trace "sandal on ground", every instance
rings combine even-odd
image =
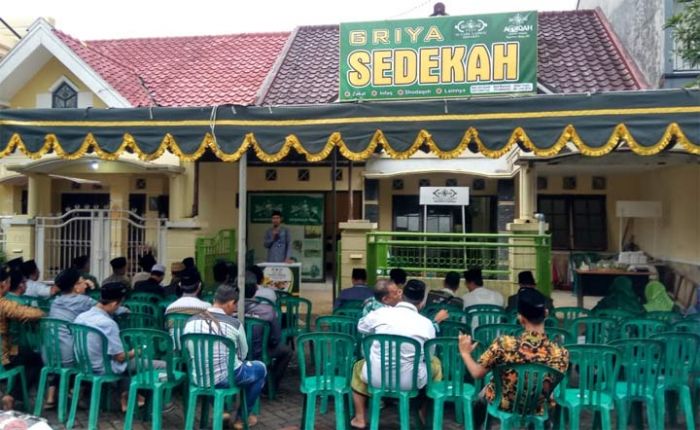
[[[255,416],[252,415],[248,416],[248,426],[249,428],[255,426],[258,422],[258,418]],[[242,420],[240,418],[235,421],[233,428],[236,430],[241,430],[244,428]]]
[[[364,425],[366,426],[358,426],[353,424],[352,419],[350,422],[350,427],[351,429],[364,430],[368,428],[367,424]],[[353,418],[354,420],[354,417]]]

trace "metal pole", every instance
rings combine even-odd
[[[336,277],[338,268],[337,265],[337,231],[338,227],[337,212],[337,187],[336,181],[337,159],[337,151],[335,148],[332,153],[332,171],[331,175],[332,183],[332,236],[331,240],[332,244],[332,303],[335,303],[337,295],[337,279]]]
[[[353,164],[352,160],[349,160],[348,169],[348,215],[347,220],[354,220],[354,210],[353,187],[352,172],[353,168]]]
[[[237,262],[238,273],[237,281],[239,287],[238,316],[239,321],[244,324],[245,301],[244,299],[245,285],[246,250],[247,206],[247,152],[244,152],[239,161],[239,177],[238,220],[238,228],[237,235],[238,239],[237,250],[238,255]]]

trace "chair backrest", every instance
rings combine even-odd
[[[159,303],[162,299],[161,295],[151,293],[143,292],[133,292],[128,295],[127,300],[128,302],[132,302],[137,301],[145,303],[155,304]]]
[[[555,318],[562,322],[562,326],[565,328],[569,328],[572,322],[576,319],[590,315],[590,311],[587,309],[579,307],[558,307],[554,309],[553,314]]]
[[[671,311],[654,311],[652,312],[647,312],[644,316],[648,319],[653,319],[662,321],[668,323],[666,324],[671,324],[682,319],[682,315],[680,313]]]
[[[525,363],[523,364],[508,364],[496,366],[494,370],[495,393],[494,404],[504,406],[502,400],[504,389],[504,380],[514,384],[514,397],[507,403],[510,408],[506,410],[515,416],[515,421],[523,425],[528,417],[538,414],[544,403],[550,396],[563,377],[562,373],[541,363]]]
[[[342,307],[334,310],[332,315],[339,316],[343,316],[353,318],[357,322],[362,316],[362,309],[354,308],[346,308]]]
[[[160,381],[160,375],[166,375],[169,381],[174,380],[173,347],[173,341],[167,333],[158,330],[148,329],[128,329],[121,331],[120,336],[127,351],[134,350],[134,355],[133,360],[135,365],[131,374],[140,374],[146,383],[151,385]],[[155,372],[156,369],[153,364],[153,360],[160,360],[165,362],[166,368]]]
[[[674,322],[670,327],[671,331],[678,332],[688,332],[698,334],[700,334],[700,319],[694,319],[686,318],[679,321]]]
[[[189,370],[190,384],[202,388],[207,388],[212,389],[216,386],[215,362],[217,357],[224,357],[228,374],[227,376],[229,387],[235,387],[235,381],[234,374],[236,347],[234,341],[230,339],[219,335],[198,333],[185,334],[181,337],[182,349],[185,355],[187,365]]]
[[[606,345],[567,345],[570,363],[566,381],[567,389],[578,389],[578,398],[587,405],[601,406],[605,400],[609,400],[612,396],[618,376],[620,363],[618,348]],[[578,374],[578,386],[570,385],[573,380],[572,374]]]
[[[341,333],[349,335],[355,339],[358,337],[357,322],[354,318],[346,316],[334,315],[329,316],[321,316],[316,319],[316,331]]]
[[[600,317],[583,317],[574,320],[571,324],[571,334],[577,342],[580,336],[584,336],[584,344],[606,344],[615,339],[617,323],[616,319]]]
[[[268,305],[275,309],[277,309],[277,304],[271,300],[268,299],[264,297],[257,296],[253,298],[255,299],[254,300],[259,303]]]
[[[287,330],[297,330],[303,328],[310,330],[311,326],[311,311],[312,305],[310,301],[306,299],[290,295],[278,296],[278,301],[282,314],[283,327]]]
[[[474,338],[479,342],[486,346],[490,345],[495,339],[502,335],[517,336],[523,331],[523,327],[515,324],[486,324],[484,325],[479,325],[474,331]]]
[[[168,330],[173,341],[173,346],[175,351],[182,351],[181,343],[181,339],[183,332],[185,326],[187,322],[191,317],[191,315],[182,313],[170,313],[165,316],[165,326],[167,330]]]
[[[460,353],[458,341],[456,337],[451,338],[445,337],[432,339],[424,343],[425,358],[428,376],[428,384],[430,385],[435,383],[432,366],[430,364],[434,356],[441,361],[442,376],[441,385],[443,385],[447,391],[446,395],[451,396],[462,396],[464,392],[465,380],[467,371]]]
[[[602,310],[595,311],[592,315],[596,317],[609,318],[616,320],[618,322],[622,322],[636,317],[636,315],[630,312],[624,310],[618,309],[600,309]]]
[[[458,337],[460,333],[466,334],[470,334],[471,332],[468,324],[462,322],[458,322],[446,320],[440,323],[440,330],[438,334],[439,337]]]
[[[76,369],[83,374],[92,376],[102,374],[95,371],[93,367],[93,362],[101,362],[104,370],[104,374],[113,375],[111,364],[111,358],[108,352],[108,339],[101,331],[93,327],[79,324],[71,323],[70,328],[73,338],[73,343]],[[98,345],[97,351],[91,351],[91,343]]]
[[[663,345],[660,341],[647,339],[625,339],[611,342],[611,346],[618,348],[620,352],[620,360],[622,376],[627,387],[627,392],[632,396],[641,396],[647,394],[656,390],[663,354]]]
[[[420,364],[422,360],[422,350],[419,342],[411,338],[403,336],[375,334],[367,336],[362,340],[363,353],[367,360],[368,385],[370,392],[380,391],[384,394],[393,395],[403,391],[416,391]],[[380,362],[376,363],[371,362],[373,348],[377,352]],[[403,356],[410,357],[406,363],[402,358],[402,350]]]
[[[362,309],[364,304],[364,300],[343,300],[342,303],[341,308],[356,309]]]
[[[446,310],[449,315],[447,320],[457,322],[461,322],[464,318],[464,313],[463,309],[457,306],[452,305],[445,303],[437,303],[426,306],[420,313],[430,320],[432,320],[438,312],[442,310]]]
[[[313,377],[314,385],[319,391],[328,391],[334,388],[337,378],[343,378],[349,386],[352,373],[352,368],[354,360],[355,338],[346,334],[335,332],[316,332],[300,335],[296,340],[296,345],[300,374],[302,382]],[[305,354],[308,349],[309,355]]]
[[[507,323],[508,317],[504,310],[490,309],[492,310],[484,310],[466,311],[466,321],[470,326],[473,332],[479,326],[490,324],[502,324]]]
[[[476,304],[478,305],[473,305],[466,307],[463,311],[468,314],[475,312],[490,311],[498,311],[505,312],[504,308],[500,306],[496,305],[488,304]]]
[[[661,370],[666,385],[675,386],[687,386],[690,372],[694,369],[696,360],[700,359],[698,355],[700,343],[700,335],[691,333],[684,333],[664,332],[653,335],[651,339],[658,340],[663,343],[663,356]]]
[[[559,345],[562,346],[574,343],[576,342],[569,331],[563,328],[553,327],[549,327],[545,326],[545,332],[547,336],[550,341]]]
[[[270,324],[266,321],[255,317],[245,316],[245,332],[248,349],[246,360],[262,360],[265,364],[269,363],[268,350],[270,331]]]
[[[625,339],[637,338],[648,339],[653,335],[667,329],[668,325],[664,321],[639,318],[628,320],[623,322],[620,332],[620,338]]]
[[[121,314],[114,317],[120,328],[120,330],[146,328],[151,329],[156,328],[160,328],[156,316],[152,314],[132,311],[132,312]]]
[[[39,344],[44,366],[53,369],[58,369],[62,368],[61,333],[70,335],[70,323],[61,319],[49,318],[43,318],[39,321],[40,339]]]

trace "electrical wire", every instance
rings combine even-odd
[[[392,16],[386,19],[394,19],[408,14],[428,4],[434,0],[424,0],[426,1],[422,1],[417,5],[413,7],[412,8],[398,14]]]

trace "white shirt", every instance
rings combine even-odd
[[[27,287],[24,295],[34,297],[42,297],[47,298],[51,296],[51,287],[41,282],[32,280],[27,280],[26,285]]]
[[[165,310],[165,314],[176,313],[184,313],[193,315],[205,310],[211,307],[211,304],[201,300],[199,298],[192,296],[183,296],[170,304]]]
[[[399,335],[409,337],[419,342],[422,348],[425,342],[436,337],[435,328],[430,320],[419,314],[415,306],[406,302],[401,302],[393,307],[384,307],[369,313],[358,322],[358,332],[365,334],[382,334]],[[401,379],[400,384],[402,389],[410,389],[415,351],[411,346],[403,345],[401,352]],[[369,361],[372,372],[373,385],[379,385],[381,380],[380,369],[381,358],[379,344],[374,344],[370,351]],[[419,362],[418,377],[418,388],[424,387],[427,382],[427,372],[422,350]],[[367,363],[364,364],[361,378],[367,383]]]
[[[274,288],[258,285],[258,288],[256,292],[255,296],[267,299],[276,304],[277,296]]]
[[[499,292],[483,287],[479,287],[465,294],[462,298],[464,308],[475,305],[489,304],[504,307],[505,302],[503,296]]]
[[[448,288],[442,288],[440,291],[449,295],[450,296],[454,297],[455,295],[454,291]]]

